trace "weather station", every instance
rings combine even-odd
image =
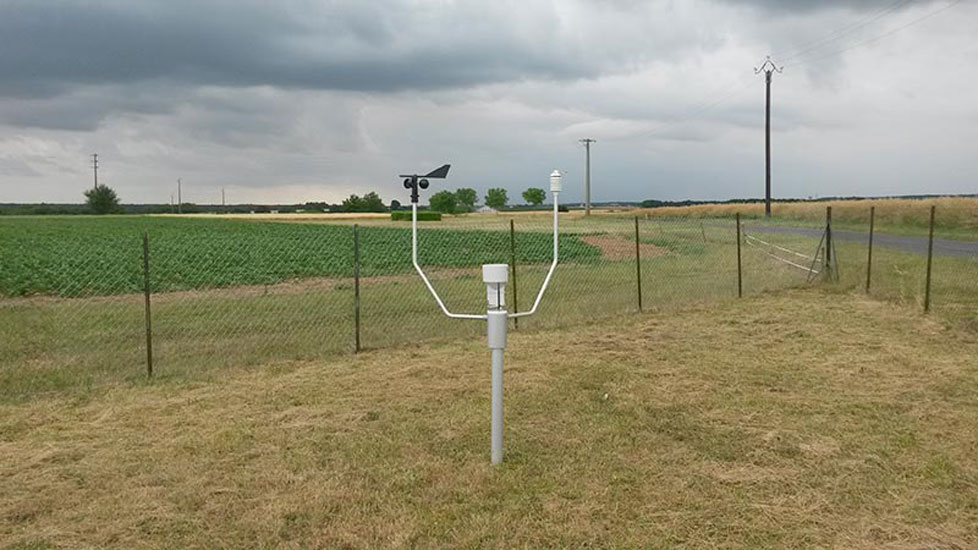
[[[487,311],[483,314],[454,313],[448,310],[418,262],[417,218],[419,195],[419,189],[428,189],[430,179],[446,179],[451,166],[447,164],[425,175],[402,175],[404,187],[411,191],[412,222],[412,262],[417,272],[443,313],[450,318],[464,320],[484,320],[487,324],[487,338],[491,356],[491,463],[496,466],[503,461],[503,358],[507,337],[508,320],[533,315],[539,306],[552,277],[558,262],[558,197],[561,190],[561,173],[555,169],[550,176],[550,189],[553,196],[553,259],[545,278],[530,310],[518,313],[510,313],[506,310],[505,297],[505,287],[508,282],[509,264],[482,264],[483,281],[487,291]]]

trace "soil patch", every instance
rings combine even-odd
[[[600,248],[603,258],[611,260],[626,260],[635,258],[635,245],[634,241],[617,235],[594,235],[580,236],[579,239],[587,244]],[[667,250],[661,247],[646,243],[639,243],[640,254],[642,258],[661,256],[667,254]]]

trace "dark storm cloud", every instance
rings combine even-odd
[[[393,91],[409,88],[434,89],[532,78],[559,79],[598,75],[599,67],[560,38],[557,17],[540,17],[541,23],[528,30],[511,25],[504,10],[464,3],[438,6],[412,5],[396,2],[234,2],[217,0],[208,2],[54,2],[12,1],[0,7],[0,93],[9,97],[53,96],[83,84],[116,84],[155,80],[195,85],[244,86],[267,85],[282,87],[374,91]]]

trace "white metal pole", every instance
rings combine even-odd
[[[523,312],[511,314],[510,318],[516,318],[529,316],[535,313],[549,284],[558,262],[559,241],[558,228],[558,217],[559,209],[558,202],[558,197],[561,190],[561,174],[555,170],[551,175],[551,189],[553,196],[553,259],[547,274],[530,310]]]
[[[417,273],[419,274],[427,288],[444,314],[450,318],[465,319],[475,319],[477,320],[486,319],[486,315],[460,314],[456,314],[449,312],[422,269],[418,262],[417,211],[417,203],[412,203],[412,261]]]
[[[496,465],[503,461],[503,356],[506,345],[508,322],[508,313],[504,308],[505,283],[508,279],[508,264],[488,264],[483,266],[483,277],[487,287],[489,300],[487,314],[487,336],[488,346],[491,351],[491,464]]]
[[[457,314],[449,312],[422,269],[418,261],[417,198],[413,195],[412,204],[412,263],[429,291],[444,314],[451,318],[472,319],[485,319],[487,323],[487,334],[488,346],[491,352],[491,463],[498,466],[503,460],[503,358],[507,338],[508,319],[531,315],[536,311],[554,272],[558,259],[558,196],[561,190],[561,173],[555,170],[550,177],[551,189],[554,198],[553,211],[553,261],[530,311],[510,315],[505,308],[505,286],[508,281],[509,269],[508,264],[486,264],[482,265],[483,281],[487,286],[487,311],[485,315]]]
[[[492,379],[491,400],[491,463],[496,466],[503,461],[503,359],[504,349],[491,349],[491,375]]]

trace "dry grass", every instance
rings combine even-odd
[[[501,469],[488,466],[488,353],[481,340],[342,358],[328,363],[287,363],[225,372],[206,382],[173,380],[144,386],[118,385],[98,392],[39,399],[29,404],[0,406],[0,548],[486,547],[965,548],[978,544],[978,342],[974,333],[956,332],[898,307],[851,295],[832,295],[812,290],[757,297],[669,315],[651,314],[564,331],[512,334],[507,359],[507,458]]]
[[[912,227],[923,228],[929,226],[929,210],[931,205],[936,205],[938,210],[936,226],[943,229],[954,229],[978,233],[978,198],[947,197],[943,198],[921,200],[903,199],[885,199],[783,203],[772,203],[772,215],[779,219],[820,222],[825,219],[825,206],[833,206],[833,220],[846,223],[868,224],[870,207],[876,206],[876,222],[883,227]],[[764,215],[764,204],[760,202],[743,204],[709,204],[684,207],[669,207],[641,210],[652,216],[713,218],[720,217],[732,217],[739,212],[743,216],[759,218]]]

